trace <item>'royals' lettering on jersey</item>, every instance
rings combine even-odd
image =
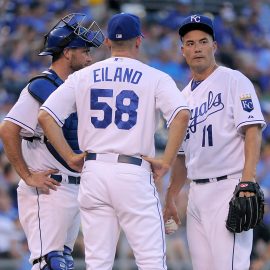
[[[191,117],[189,125],[189,130],[194,133],[196,132],[197,125],[202,123],[207,120],[207,118],[211,115],[220,111],[224,108],[224,105],[222,101],[221,94],[222,93],[218,93],[214,96],[213,92],[211,90],[208,95],[207,100],[205,101],[197,107],[191,109]]]

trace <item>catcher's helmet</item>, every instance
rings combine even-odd
[[[45,36],[44,46],[39,55],[43,56],[46,55],[52,55],[60,53],[64,48],[69,48],[92,47],[100,47],[104,40],[104,36],[98,24],[94,20],[91,24],[85,20],[87,19],[85,14],[73,13],[66,16],[59,21]],[[88,26],[85,26],[87,22]]]

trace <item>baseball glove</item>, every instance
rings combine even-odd
[[[246,231],[253,228],[262,221],[264,213],[264,196],[263,192],[258,184],[253,182],[240,182],[236,187],[231,200],[229,204],[229,210],[228,217],[226,223],[226,228],[231,232],[235,233],[239,233],[243,231]],[[244,192],[252,192],[255,194],[250,197],[239,197],[239,193],[243,191]]]

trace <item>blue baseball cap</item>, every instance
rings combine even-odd
[[[126,40],[134,38],[134,37],[143,36],[141,32],[141,26],[139,17],[135,15],[128,13],[121,13],[114,15],[110,20],[109,19],[107,33],[108,31],[108,38],[115,41],[122,40]]]
[[[215,36],[213,24],[212,20],[209,17],[201,15],[192,15],[184,19],[179,29],[179,34],[181,38],[186,34],[191,31],[194,30],[200,30],[205,32],[209,34],[213,37],[213,40],[215,40]]]

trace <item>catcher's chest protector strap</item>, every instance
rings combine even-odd
[[[53,70],[48,70],[37,76],[33,78],[29,81],[28,90],[32,97],[42,104],[43,104],[50,95],[52,93],[60,86],[63,82],[57,75]],[[77,127],[78,123],[77,114],[73,114],[68,118],[67,118],[63,127],[64,136],[69,144],[73,150],[79,152],[79,148],[77,140]],[[67,163],[64,160],[57,152],[54,148],[49,141],[45,140],[45,143],[49,151],[54,157],[60,163],[71,172],[77,172],[69,167]],[[68,126],[68,128],[65,127]]]
[[[50,96],[50,94],[56,90],[63,82],[57,75],[53,70],[49,70],[42,73],[42,74],[37,76],[33,78],[29,81],[28,90],[31,95],[42,104],[44,103],[46,99]]]

